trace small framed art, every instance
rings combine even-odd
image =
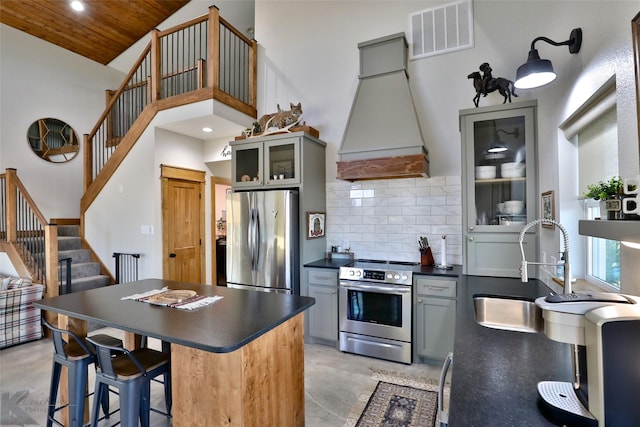
[[[325,236],[325,213],[321,212],[307,212],[307,239],[319,238]]]
[[[554,191],[550,190],[541,194],[541,209],[543,222],[541,223],[542,227],[553,229],[556,225],[551,222],[546,222],[543,220],[555,220],[555,216],[554,214],[555,210],[554,201]]]

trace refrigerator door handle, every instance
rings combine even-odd
[[[257,216],[257,210],[254,208],[250,208],[248,230],[248,236],[247,240],[249,252],[251,263],[251,269],[254,270],[256,269],[257,259],[256,253],[257,247],[256,249],[257,242],[256,238]]]
[[[261,240],[260,235],[260,224],[259,211],[257,208],[256,210],[254,226],[254,245],[255,249],[254,258],[255,268],[257,271],[260,257],[260,244]]]

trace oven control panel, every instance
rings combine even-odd
[[[403,285],[412,285],[412,271],[388,270],[367,269],[355,267],[341,267],[339,277],[341,280],[370,281],[379,283],[383,283]]]

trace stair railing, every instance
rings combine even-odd
[[[84,212],[158,111],[164,109],[208,99],[215,99],[252,117],[256,117],[257,45],[256,40],[250,40],[219,16],[219,10],[213,5],[208,14],[165,31],[153,30],[150,41],[119,88],[114,92],[107,91],[107,107],[90,133],[84,136],[85,195],[81,203],[81,211]]]
[[[57,225],[48,223],[18,177],[16,169],[6,169],[5,174],[0,175],[0,201],[1,205],[0,224],[0,233],[3,242],[9,245],[17,254],[30,274],[33,282],[45,284],[47,297],[58,295],[58,289],[57,282],[58,270]]]
[[[67,294],[72,292],[71,281],[71,266],[72,258],[68,257],[64,258],[58,260],[59,272],[59,276],[58,280],[59,284],[59,295]],[[62,275],[63,271],[62,266],[64,262],[65,268],[65,274],[64,281]]]

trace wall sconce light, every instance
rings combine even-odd
[[[534,45],[538,41],[544,41],[552,45],[557,46],[567,45],[571,54],[579,53],[582,41],[582,32],[581,28],[576,28],[571,31],[569,39],[563,42],[558,43],[545,37],[537,37],[532,41],[527,62],[518,68],[514,85],[518,89],[528,89],[542,86],[551,82],[557,78],[550,60],[541,59]]]

